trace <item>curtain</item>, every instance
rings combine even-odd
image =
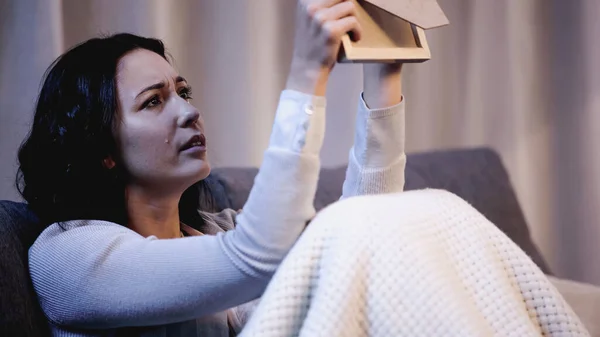
[[[600,11],[600,2],[593,0],[504,0],[438,0],[452,24],[427,32],[433,58],[426,63],[406,65],[404,73],[404,91],[407,102],[407,144],[409,152],[462,147],[490,146],[500,153],[508,170],[536,242],[557,275],[600,285],[600,266],[592,260],[600,254],[600,182],[600,157],[592,147],[600,142],[600,46],[597,42],[600,31],[597,15]],[[28,129],[43,73],[52,60],[71,46],[97,35],[125,31],[163,39],[179,70],[194,86],[195,103],[205,116],[213,166],[255,166],[260,164],[268,139],[279,94],[284,86],[292,52],[295,0],[0,0],[0,149],[3,159],[0,165],[0,199],[19,199],[14,186],[16,152]],[[322,159],[324,167],[345,164],[352,141],[355,109],[362,82],[361,65],[337,65],[328,88],[328,125]]]

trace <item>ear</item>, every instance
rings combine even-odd
[[[103,160],[103,164],[105,168],[110,169],[114,168],[116,164],[112,157],[109,156],[104,159]]]

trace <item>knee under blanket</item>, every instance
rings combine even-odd
[[[396,194],[356,197],[341,201],[320,212],[285,259],[272,280],[241,336],[281,337],[290,336],[512,336],[588,336],[586,329],[568,305],[542,272],[518,246],[466,202],[451,193],[438,190],[423,190]]]

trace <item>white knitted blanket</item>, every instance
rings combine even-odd
[[[338,202],[318,214],[279,268],[252,317],[240,336],[280,337],[293,336],[461,336],[590,336],[581,322],[551,283],[522,250],[483,216],[463,200],[448,192],[435,189],[403,193],[352,198]]]

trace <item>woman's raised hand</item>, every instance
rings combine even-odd
[[[356,15],[355,1],[345,0],[299,0],[297,9],[293,59],[287,84],[287,88],[318,96],[324,96],[329,75],[336,62],[340,48],[342,37],[350,32],[354,40],[360,39],[361,31]]]

